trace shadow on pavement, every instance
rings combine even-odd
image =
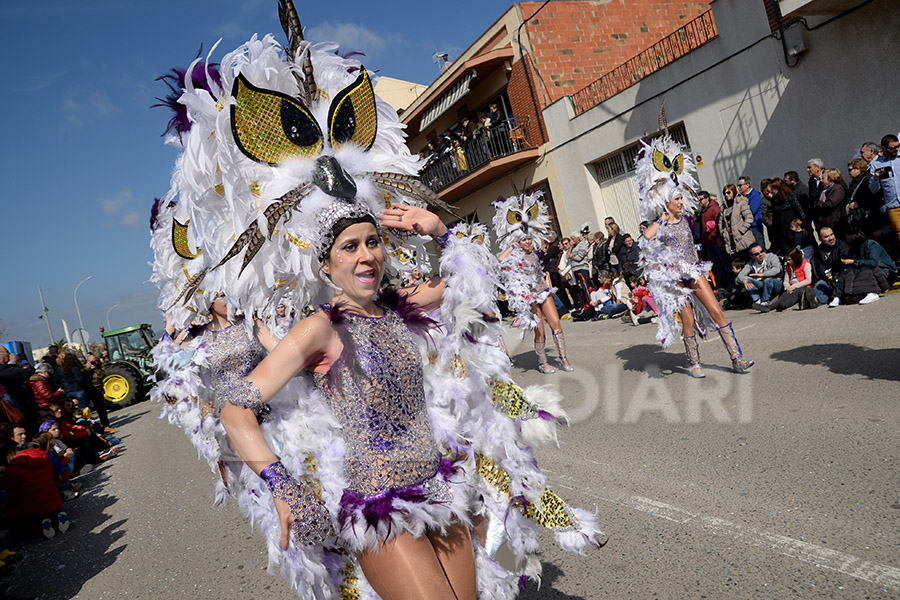
[[[661,378],[670,375],[688,373],[686,358],[682,352],[677,352],[678,348],[673,344],[667,351],[657,344],[645,344],[626,347],[617,352],[616,356],[623,361],[623,370],[642,372],[652,379]],[[730,362],[727,354],[721,344],[703,344],[701,348],[701,358],[703,362],[703,370],[710,371],[731,372]]]
[[[70,518],[72,525],[68,531],[49,540],[35,537],[17,540],[11,548],[24,557],[15,566],[15,572],[3,583],[8,583],[9,598],[35,597],[43,599],[70,598],[76,597],[85,583],[115,562],[127,546],[123,545],[115,547],[118,540],[123,536],[126,520],[112,521],[107,509],[118,500],[106,489],[109,481],[108,467],[101,468],[76,479],[84,485],[78,498],[64,503],[62,509]]]
[[[772,359],[804,365],[821,365],[836,374],[847,375],[861,375],[870,379],[879,379],[891,381],[900,381],[900,370],[897,365],[898,349],[872,349],[852,344],[838,343],[809,345],[771,354]]]
[[[566,594],[553,589],[553,583],[565,573],[554,564],[549,562],[544,561],[540,589],[534,581],[529,580],[526,586],[525,592],[520,596],[521,600],[587,600],[583,597]]]
[[[110,416],[110,425],[114,427],[118,428],[131,423],[137,420],[142,416],[150,412],[151,407],[148,407],[147,409],[141,412],[133,412],[127,415],[120,415],[116,412],[113,412]]]

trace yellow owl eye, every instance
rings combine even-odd
[[[654,149],[652,158],[654,167],[659,171],[664,172],[668,172],[672,170],[672,162],[661,152],[657,149]]]
[[[523,219],[521,214],[517,211],[513,210],[508,210],[506,218],[508,223],[512,225],[516,225],[522,222]]]
[[[239,74],[235,80],[232,92],[235,101],[231,108],[231,121],[233,136],[240,150],[253,161],[275,165],[294,157],[312,157],[319,154],[323,146],[323,136],[321,130],[308,110],[297,100],[279,92],[263,90],[252,85],[243,75]]]
[[[355,82],[340,92],[333,101],[329,109],[328,124],[332,146],[336,149],[346,143],[352,142],[367,150],[371,148],[375,140],[377,129],[377,111],[374,92],[370,79],[365,69],[361,67],[361,73]]]
[[[527,209],[526,213],[529,221],[533,220],[537,217],[539,212],[539,207],[536,201],[532,206]]]
[[[474,241],[479,244],[483,244],[484,240],[484,235],[480,234],[474,237]]]
[[[461,231],[457,231],[456,233],[456,237],[461,239],[465,237],[465,234]]]
[[[684,166],[684,159],[683,154],[680,153],[673,159],[672,164],[672,171],[677,175],[683,174]]]
[[[193,259],[203,253],[198,247],[196,253],[191,251],[187,240],[188,231],[188,227],[190,223],[190,218],[183,224],[177,221],[177,219],[173,219],[172,236],[173,247],[178,255],[186,259]]]

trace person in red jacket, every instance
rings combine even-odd
[[[52,368],[48,363],[42,362],[37,365],[35,374],[30,377],[29,382],[33,392],[35,401],[38,407],[39,413],[42,420],[52,415],[52,405],[59,405],[65,394],[60,388],[53,392],[49,384],[49,380],[53,374]]]
[[[5,458],[9,461],[2,484],[9,497],[2,518],[15,528],[26,531],[40,529],[45,537],[52,538],[55,534],[54,523],[61,533],[68,529],[68,516],[63,512],[59,512],[63,501],[54,479],[53,467],[46,453],[37,447],[20,449],[16,446],[7,445]]]

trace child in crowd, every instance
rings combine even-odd
[[[58,455],[53,446],[54,436],[48,432],[43,432],[35,436],[33,440],[37,447],[46,453],[54,469],[54,479],[64,501],[74,499],[81,487],[81,483],[72,483],[69,481],[71,474],[71,469],[69,464],[72,454],[70,449],[68,454]]]
[[[793,235],[792,244],[794,246],[800,248],[804,259],[811,260],[814,252],[813,245],[813,240],[812,236],[808,230],[804,228],[802,219],[793,219],[790,224],[790,231]]]
[[[642,276],[632,276],[630,281],[632,286],[631,293],[630,311],[623,319],[627,318],[634,325],[649,323],[657,315],[657,311],[652,294],[647,287],[646,279]]]
[[[8,464],[3,479],[2,485],[8,496],[7,504],[3,514],[3,521],[14,529],[24,533],[40,534],[49,539],[54,537],[57,531],[63,533],[69,528],[68,514],[60,510],[63,500],[56,486],[53,476],[53,467],[45,451],[35,447],[20,449],[14,444],[10,443],[0,449],[0,457]]]
[[[752,302],[744,286],[736,280],[721,301],[724,309],[736,310],[749,308]],[[739,257],[735,257],[732,262],[732,271],[736,276],[746,265],[746,259]]]

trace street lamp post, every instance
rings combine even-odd
[[[109,318],[109,315],[111,310],[120,305],[117,303],[109,307],[106,314],[107,328],[107,330],[111,330]]]
[[[86,351],[87,351],[87,344],[83,334],[84,330],[82,318],[78,304],[77,299],[77,292],[79,287],[84,283],[89,280],[93,278],[93,275],[86,278],[76,285],[74,292],[74,298],[76,310],[77,315],[79,319],[79,326],[81,330],[80,335],[82,339],[80,340]]]

